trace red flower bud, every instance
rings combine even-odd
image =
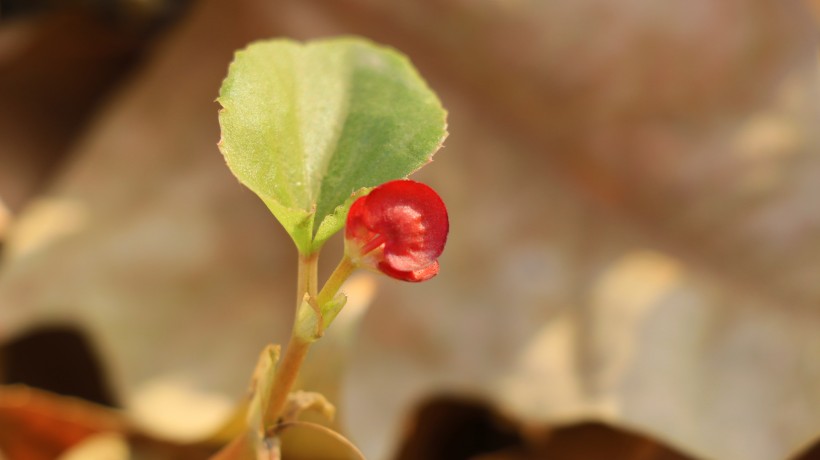
[[[376,269],[396,279],[416,282],[430,279],[438,273],[439,265],[437,260],[444,248],[449,228],[448,216],[444,203],[435,191],[421,183],[409,180],[394,180],[378,186],[367,195],[356,200],[351,207],[346,221],[345,238],[346,254],[358,265]]]

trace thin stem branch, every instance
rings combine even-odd
[[[366,460],[364,454],[348,439],[339,433],[327,427],[316,423],[303,421],[290,421],[279,424],[276,428],[276,434],[280,433],[285,429],[292,427],[301,427],[315,430],[333,438],[344,445],[361,460]]]
[[[314,262],[309,264],[308,279],[308,293],[311,297],[315,298],[317,296],[318,284],[318,252],[311,256]]]
[[[333,299],[333,298],[338,292],[344,282],[356,268],[355,264],[346,254],[339,263],[317,296],[317,301],[318,305],[323,306]]]
[[[296,305],[297,309],[301,304],[306,293],[315,296],[318,280],[318,252],[307,256],[299,255],[297,275],[297,292]]]

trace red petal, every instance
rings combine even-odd
[[[425,271],[443,252],[449,229],[449,222],[445,205],[436,192],[425,184],[409,180],[396,180],[384,184],[376,188],[367,196],[363,205],[366,209],[362,216],[364,224],[371,232],[383,235],[386,239],[384,250],[384,262],[392,269],[399,272]]]
[[[419,270],[411,271],[403,271],[395,270],[387,264],[383,262],[379,264],[379,270],[385,274],[395,279],[412,282],[418,282],[425,281],[437,275],[439,270],[439,264],[437,260],[428,266]]]
[[[365,225],[364,218],[367,212],[366,205],[366,200],[367,196],[363,196],[354,201],[350,209],[346,220],[345,233],[346,239],[355,239],[359,240],[364,239],[366,241],[369,231]]]
[[[358,264],[382,271],[387,275],[400,280],[415,282],[430,279],[438,273],[439,267],[437,259],[443,251],[449,229],[449,222],[445,205],[436,192],[426,185],[410,180],[398,180],[385,183],[372,190],[370,194],[356,200],[348,213],[345,232],[347,250]]]

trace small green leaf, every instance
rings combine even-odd
[[[258,41],[237,53],[220,91],[222,138],[219,145],[233,174],[261,198],[289,233],[302,254],[315,252],[328,237],[343,227],[352,194],[391,180],[405,177],[430,161],[446,135],[446,114],[435,94],[426,85],[407,58],[396,51],[358,38],[335,38],[303,44],[289,40]]]
[[[347,302],[347,297],[345,294],[340,292],[329,302],[325,305],[321,306],[321,313],[323,320],[323,325],[325,329],[327,328],[341,311]]]
[[[303,341],[311,343],[321,338],[324,332],[324,324],[322,314],[314,299],[307,294],[305,294],[302,301],[297,309],[294,329],[293,333]]]

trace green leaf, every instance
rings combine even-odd
[[[329,302],[325,305],[321,306],[321,313],[323,320],[323,325],[325,329],[329,326],[341,311],[347,302],[347,296],[343,293],[340,292]]]
[[[324,305],[318,305],[315,300],[306,293],[297,310],[294,330],[294,334],[307,342],[314,342],[323,336],[326,329],[336,317],[347,302],[347,297],[342,293],[338,293],[335,297]]]
[[[294,334],[304,341],[311,343],[319,339],[324,334],[324,327],[323,318],[320,310],[314,299],[310,298],[309,294],[305,294],[304,298],[297,309],[294,330]]]
[[[257,42],[238,52],[223,83],[218,101],[223,106],[219,117],[222,133],[220,148],[235,176],[261,198],[292,237],[300,251],[305,254],[318,250],[323,242],[342,227],[353,194],[391,180],[405,177],[430,161],[446,136],[446,113],[437,97],[426,85],[407,58],[396,51],[359,38],[346,37],[303,43],[281,39]]]

